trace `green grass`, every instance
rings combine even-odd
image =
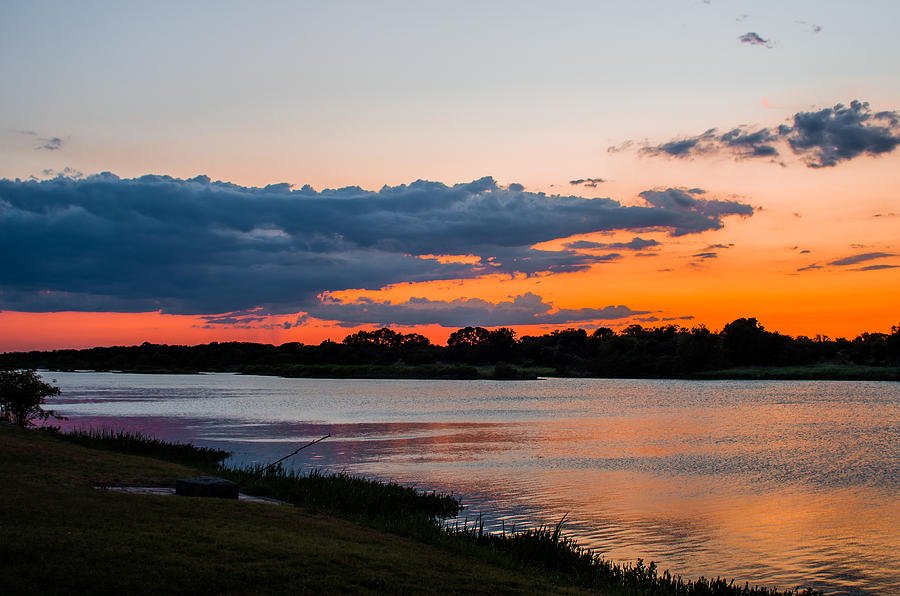
[[[562,525],[502,534],[485,534],[482,523],[446,528],[440,520],[457,514],[460,504],[450,495],[420,493],[407,487],[339,474],[299,473],[276,468],[227,469],[213,466],[213,456],[223,453],[191,445],[173,445],[134,433],[82,430],[70,436],[0,427],[0,502],[5,522],[0,528],[0,562],[24,582],[13,592],[80,591],[112,582],[113,591],[166,591],[298,593],[309,591],[487,593],[529,592],[576,593],[585,588],[604,594],[750,595],[815,594],[812,590],[780,592],[732,584],[720,579],[683,580],[659,573],[654,564],[614,564],[562,535]],[[297,507],[273,507],[213,499],[188,499],[112,494],[90,490],[91,485],[173,485],[175,478],[211,472],[241,482],[243,492],[277,498]],[[114,453],[116,446],[160,459]],[[190,468],[161,460],[191,461],[198,467]],[[142,585],[142,577],[152,578],[153,586]]]

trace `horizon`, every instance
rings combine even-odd
[[[737,3],[689,0],[667,3],[462,4],[457,6],[358,3],[241,5],[156,3],[152,6],[76,6],[58,1],[11,5],[0,28],[0,71],[9,91],[0,98],[0,352],[142,344],[197,345],[214,341],[316,344],[380,326],[425,336],[438,345],[461,326],[510,327],[521,337],[570,328],[677,325],[718,330],[735,319],[752,316],[773,333],[853,338],[863,333],[887,333],[900,322],[900,203],[900,82],[894,74],[898,42],[891,28],[900,7],[886,0],[859,7],[808,1]]]

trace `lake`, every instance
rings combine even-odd
[[[50,407],[71,418],[62,427],[100,426],[137,430],[162,438],[228,449],[233,463],[268,463],[329,432],[332,436],[290,460],[291,466],[348,472],[456,494],[466,506],[462,518],[483,516],[486,528],[496,530],[554,524],[569,513],[563,532],[615,561],[651,560],[676,575],[735,578],[736,582],[790,588],[804,583],[833,594],[900,594],[900,383],[877,382],[713,381],[566,379],[527,381],[458,381],[294,379],[226,374],[182,375],[141,375],[102,373],[42,373],[62,389],[62,395],[48,400]]]

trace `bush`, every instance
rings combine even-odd
[[[50,410],[42,409],[46,397],[60,394],[60,389],[43,381],[33,369],[0,371],[0,419],[7,420],[24,427],[34,424],[33,419],[45,420],[51,417],[62,418]]]

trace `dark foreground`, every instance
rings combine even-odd
[[[343,477],[299,477],[277,470],[245,482],[246,492],[267,493],[301,505],[275,506],[223,500],[131,495],[94,490],[96,485],[173,486],[176,479],[206,473],[219,454],[206,450],[191,451],[133,436],[85,436],[73,438],[1,425],[0,430],[0,507],[5,521],[0,527],[0,547],[5,593],[90,592],[166,593],[171,592],[228,593],[539,593],[668,594],[772,594],[776,592],[741,589],[721,581],[681,582],[641,564],[623,567],[610,564],[561,537],[559,528],[504,536],[487,536],[476,530],[444,531],[435,520],[454,511],[453,499],[442,495],[418,495],[406,488]],[[141,455],[123,454],[122,450],[182,461],[193,460],[198,468]],[[247,471],[217,470],[222,475],[243,478]],[[328,509],[345,511],[336,517]]]

